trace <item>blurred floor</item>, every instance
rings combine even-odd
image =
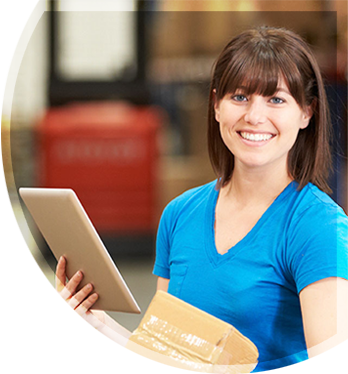
[[[12,205],[12,211],[15,217],[16,223],[17,265],[17,374],[53,374],[57,373],[72,374],[80,373],[87,374],[101,373],[105,374],[118,372],[115,368],[118,359],[98,340],[86,329],[62,314],[54,304],[54,274],[44,259],[31,235],[20,207]],[[135,260],[130,259],[117,261],[117,265],[144,313],[154,294],[156,285],[156,277],[152,275],[152,259],[141,259]],[[121,313],[111,313],[112,317],[131,331],[135,329],[140,321],[141,316]]]

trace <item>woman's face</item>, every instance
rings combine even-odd
[[[269,167],[287,169],[287,156],[289,151],[295,143],[299,130],[307,127],[312,114],[310,107],[302,110],[290,93],[284,79],[281,79],[278,84],[277,92],[272,97],[266,97],[255,94],[247,96],[241,87],[231,94],[227,94],[215,104],[215,117],[220,125],[220,133],[225,144],[234,156],[236,168],[242,165],[249,168],[264,168]]]

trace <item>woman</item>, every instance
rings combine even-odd
[[[158,230],[157,251],[154,274],[158,276],[158,287],[235,326],[258,347],[260,356],[256,371],[268,370],[299,362],[326,349],[322,343],[340,331],[346,339],[348,327],[336,317],[347,313],[348,271],[347,216],[328,196],[327,178],[330,165],[328,106],[318,65],[308,46],[298,35],[284,29],[262,27],[244,32],[231,40],[221,53],[215,65],[210,91],[208,127],[208,144],[211,161],[218,180],[186,192],[172,201],[164,210]],[[75,295],[85,311],[94,304],[86,289]],[[57,269],[57,277],[64,280],[65,270],[63,260]],[[78,280],[73,278],[70,286],[69,293],[74,294]]]

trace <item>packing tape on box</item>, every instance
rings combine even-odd
[[[229,365],[233,360],[232,354],[224,350],[228,337],[236,331],[231,328],[215,345],[197,336],[187,333],[152,314],[149,319],[143,323],[142,322],[133,333],[131,339],[134,342],[177,361],[184,366],[191,370],[215,373],[249,373],[257,364],[241,365]]]

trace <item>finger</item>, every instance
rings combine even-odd
[[[66,284],[66,261],[65,257],[61,256],[58,262],[56,269],[55,277],[56,287],[57,291],[59,292],[63,289]]]
[[[62,290],[57,294],[57,298],[54,300],[55,304],[61,308],[62,308],[65,303],[66,303],[68,299],[70,299],[73,294],[74,296],[77,287],[80,283],[83,277],[82,271],[78,271],[70,280]]]
[[[93,288],[94,287],[90,284],[88,284],[85,286],[78,292],[69,300],[68,304],[74,309],[81,303],[85,300],[92,290]]]
[[[75,294],[76,290],[80,283],[83,277],[83,273],[80,271],[79,271],[74,274],[74,275],[69,281],[66,285],[65,288],[73,295]]]
[[[97,300],[99,296],[98,295],[97,293],[94,293],[91,295],[85,300],[75,309],[78,314],[82,316],[84,314],[88,311]]]

